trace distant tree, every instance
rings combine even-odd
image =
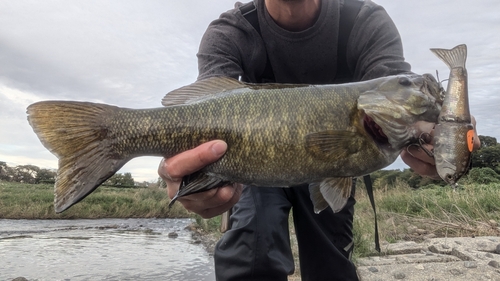
[[[7,166],[6,162],[0,161],[0,180],[5,180],[7,179],[3,177],[6,177],[7,173]]]
[[[401,175],[401,171],[399,170],[381,170],[371,175],[373,183],[374,188],[377,189],[385,188],[388,186],[393,186],[396,181],[397,178]]]
[[[123,178],[123,186],[135,186],[135,182],[133,178],[131,173],[127,172],[129,173],[124,173]]]
[[[164,181],[160,176],[157,181],[157,183],[156,183],[158,188],[166,188],[167,186],[165,181]]]
[[[106,185],[118,187],[133,187],[135,186],[135,182],[131,174],[132,173],[127,173],[123,174],[119,173],[117,173],[111,177],[107,180],[105,181],[104,185]]]
[[[487,167],[493,170],[498,172],[499,168],[500,160],[500,144],[498,144],[496,138],[492,137],[484,136],[479,136],[481,143],[481,148],[473,153],[472,158],[472,167]]]
[[[36,181],[36,177],[40,169],[39,167],[32,165],[19,165],[14,168],[14,172],[13,181],[19,182],[30,183],[35,183]]]
[[[57,173],[48,169],[41,168],[37,175],[35,179],[35,183],[55,183]]]
[[[485,147],[489,147],[498,145],[497,141],[498,140],[494,137],[479,135],[479,138],[481,142],[481,148]]]
[[[495,183],[499,183],[500,181],[500,175],[499,175],[489,167],[485,167],[483,168],[472,168],[469,172],[467,176],[467,178],[470,182],[484,184]]]

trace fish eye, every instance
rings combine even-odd
[[[398,82],[399,82],[400,85],[407,86],[411,86],[412,82],[411,81],[408,77],[400,77]]]

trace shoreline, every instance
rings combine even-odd
[[[186,227],[190,232],[191,230],[191,235],[194,244],[199,244],[203,245],[205,249],[208,253],[211,257],[212,255],[213,257],[216,244],[219,241],[222,234],[212,233],[204,231],[201,227],[197,226],[195,222],[193,222],[193,223]]]

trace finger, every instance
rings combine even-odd
[[[184,205],[190,205],[198,203],[196,202],[201,202],[204,204],[211,203],[211,206],[215,205],[209,201],[214,201],[214,197],[219,196],[221,195],[217,195],[217,194],[222,187],[218,187],[220,188],[215,188],[205,191],[192,194],[183,196],[179,198],[178,197],[178,201],[182,203]]]
[[[194,212],[198,214],[204,218],[209,218],[214,216],[219,215],[228,210],[237,203],[241,195],[242,188],[242,184],[234,184],[236,185],[226,186],[211,190],[209,191],[215,191],[210,198],[207,198],[208,194],[200,196],[202,194],[195,194],[183,197],[178,200],[187,210]]]
[[[427,162],[415,157],[410,153],[409,152],[404,150],[401,154],[401,158],[405,164],[406,164],[411,168],[418,174],[422,176],[425,176],[437,180],[440,179],[435,166],[432,161],[432,163]]]
[[[175,181],[179,181],[183,176],[191,174],[216,161],[224,154],[227,148],[227,144],[223,141],[219,140],[215,140],[203,144],[193,149],[184,152],[167,159],[164,159],[160,164],[158,172],[160,176],[164,179]]]
[[[434,166],[435,164],[435,159],[428,154],[424,149],[428,151],[428,152],[432,152],[433,146],[428,144],[423,144],[422,147],[417,146],[413,145],[407,147],[406,151],[402,152],[408,153],[414,158],[415,158],[423,162]]]

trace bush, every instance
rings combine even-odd
[[[472,168],[469,172],[467,176],[467,181],[470,183],[486,184],[495,183],[500,183],[500,177],[493,169],[486,167],[482,168]]]

